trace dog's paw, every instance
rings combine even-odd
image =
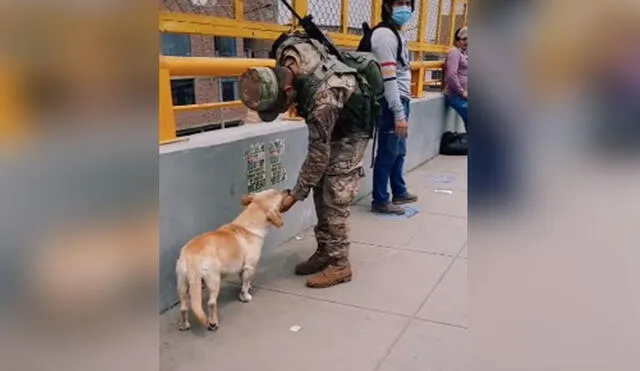
[[[248,303],[252,301],[252,295],[248,292],[242,292],[242,290],[239,294],[239,300],[244,303]]]
[[[207,330],[210,331],[214,332],[218,330],[219,328],[219,324],[217,324],[209,323]]]
[[[187,331],[191,329],[191,328],[190,324],[183,324],[181,325],[180,325],[178,329],[180,330],[178,331]]]

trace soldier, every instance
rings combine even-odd
[[[318,246],[312,257],[294,267],[297,275],[312,275],[307,281],[307,287],[324,288],[351,281],[352,272],[349,260],[349,243],[348,226],[349,208],[358,193],[361,179],[364,175],[363,158],[370,135],[359,122],[352,104],[347,105],[351,98],[356,98],[360,92],[356,70],[344,65],[319,42],[300,33],[282,35],[274,44],[271,57],[276,59],[276,68],[252,68],[240,78],[241,99],[247,107],[257,111],[263,120],[272,121],[294,103],[308,126],[308,152],[293,189],[283,202],[281,211],[288,211],[296,202],[305,200],[312,190],[318,222],[314,229]]]

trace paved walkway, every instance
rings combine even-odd
[[[255,296],[251,304],[237,302],[237,288],[231,285],[224,288],[219,298],[221,327],[217,333],[195,330],[183,333],[177,330],[177,307],[161,317],[161,370],[272,371],[462,371],[466,369],[468,311],[467,306],[467,175],[466,157],[438,157],[406,176],[411,190],[419,195],[420,201],[414,206],[420,211],[411,218],[387,217],[371,214],[368,210],[369,198],[362,200],[353,208],[351,257],[354,270],[354,280],[350,283],[323,290],[307,289],[304,284],[305,278],[292,275],[293,266],[311,254],[315,243],[312,231],[307,231],[277,248],[262,261],[255,285]]]

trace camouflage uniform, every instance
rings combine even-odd
[[[273,121],[294,98],[299,113],[305,118],[309,130],[308,153],[291,194],[298,201],[306,199],[312,190],[318,220],[315,231],[318,248],[312,257],[296,266],[296,274],[304,275],[315,274],[307,280],[307,286],[318,288],[327,287],[350,281],[352,274],[348,258],[349,246],[348,226],[349,208],[359,190],[361,179],[364,175],[363,158],[370,136],[358,110],[364,99],[357,70],[342,63],[327,52],[322,44],[299,35],[281,37],[282,43],[276,42],[277,50],[272,51],[277,63],[276,70],[263,67],[251,68],[240,79],[241,100],[249,108],[256,111],[263,121]],[[290,83],[295,87],[295,97],[287,88]],[[296,74],[293,81],[288,80],[291,74],[285,68]]]
[[[340,112],[356,88],[356,78],[351,75],[333,76],[327,80],[317,91],[313,99],[313,105],[305,119],[309,130],[308,154],[302,166],[295,186],[292,190],[292,196],[298,200],[304,200],[313,188],[313,197],[318,221],[314,230],[318,246],[317,257],[329,257],[333,264],[347,264],[349,245],[348,226],[349,208],[358,192],[361,179],[364,175],[363,158],[368,142],[366,134],[353,134],[339,138],[332,136],[335,126],[351,124],[339,121]],[[304,43],[282,51],[276,56],[279,65],[283,65],[285,61],[294,60],[298,67],[299,76],[311,72],[321,62],[319,54],[313,46]]]

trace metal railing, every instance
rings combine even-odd
[[[297,26],[296,22],[278,0],[161,0],[160,5],[159,30],[163,32],[198,35],[274,40],[281,34]],[[426,71],[442,69],[442,61],[422,61],[424,53],[444,54],[451,46],[455,29],[467,23],[468,0],[416,0],[416,14],[405,30],[409,41],[409,49],[418,54],[418,60],[411,63],[413,84],[411,93],[415,97],[422,96],[425,85],[439,85],[439,81],[425,80]],[[215,102],[178,106],[173,107],[170,78],[175,77],[230,77],[239,76],[251,66],[273,66],[276,61],[265,59],[191,57],[178,57],[160,56],[159,80],[159,106],[160,113],[159,132],[161,144],[177,140],[175,113],[214,109],[243,107],[241,101]],[[289,0],[300,15],[313,14],[314,20],[339,48],[355,49],[360,41],[362,22],[377,24],[380,20],[382,0]]]
[[[175,111],[187,111],[217,108],[242,107],[242,101],[218,102],[173,107],[170,83],[171,77],[190,76],[211,76],[215,77],[224,76],[239,76],[249,68],[258,66],[271,67],[275,66],[275,60],[269,59],[216,58],[196,57],[173,57],[161,56],[159,63],[159,134],[161,144],[173,142],[177,139],[176,130]],[[423,97],[425,84],[435,83],[436,86],[440,81],[434,80],[425,80],[426,71],[443,69],[443,61],[415,61],[411,63],[412,77],[412,97]]]

